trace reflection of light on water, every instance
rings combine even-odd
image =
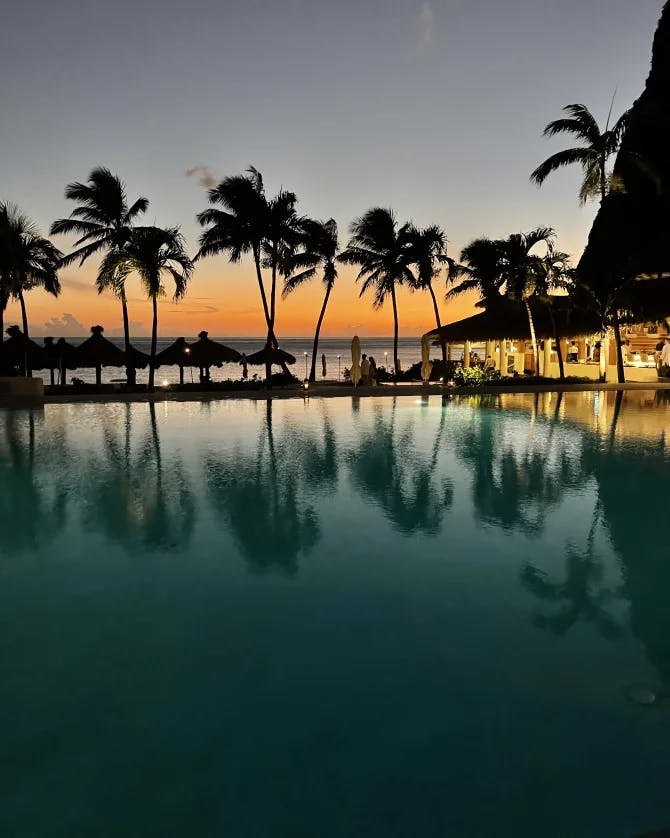
[[[599,414],[599,393],[595,393],[594,397],[593,406],[593,410],[594,416],[598,416]]]

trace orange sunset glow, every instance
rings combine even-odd
[[[249,262],[231,264],[223,257],[200,262],[184,300],[175,304],[168,296],[159,302],[159,333],[164,336],[192,336],[204,329],[212,335],[239,336],[263,335],[266,329],[253,267]],[[61,279],[62,291],[57,299],[41,291],[33,291],[26,298],[32,334],[74,337],[87,334],[91,325],[101,324],[109,336],[122,335],[121,307],[111,293],[98,294],[95,285],[96,264],[92,261],[81,268],[73,267],[63,271]],[[324,337],[392,334],[393,321],[390,303],[380,310],[373,309],[370,296],[360,297],[353,267],[340,266],[338,279],[331,297],[322,332]],[[278,300],[277,332],[280,337],[312,335],[323,296],[321,281],[315,280],[287,298]],[[399,288],[398,301],[401,336],[418,336],[435,326],[434,314],[429,296]],[[131,333],[137,336],[150,335],[151,303],[144,296],[138,280],[130,278],[127,288]],[[465,296],[461,299],[441,303],[441,317],[445,323],[473,314],[476,297]],[[7,324],[20,323],[19,304],[9,303],[5,318]]]

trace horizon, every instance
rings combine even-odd
[[[598,205],[577,206],[579,172],[569,168],[553,175],[540,190],[528,181],[532,169],[571,140],[542,138],[543,127],[569,102],[584,102],[603,124],[615,90],[615,118],[641,94],[650,63],[652,38],[663,3],[655,0],[639,8],[624,0],[612,0],[605,15],[598,4],[567,0],[538,9],[535,0],[465,3],[460,0],[407,1],[392,9],[378,0],[365,5],[287,0],[272,8],[232,0],[222,8],[212,0],[198,0],[186,9],[174,0],[162,0],[163,15],[153,15],[155,3],[121,1],[114,7],[71,0],[57,8],[39,0],[29,9],[12,7],[7,14],[0,68],[11,81],[0,92],[0,109],[15,116],[0,126],[6,162],[1,199],[13,201],[47,233],[52,220],[69,215],[74,206],[63,194],[66,183],[86,179],[93,166],[106,165],[125,182],[130,201],[143,194],[151,201],[144,223],[180,224],[193,255],[200,230],[194,214],[207,206],[205,187],[252,164],[262,171],[270,194],[282,186],[297,191],[299,213],[337,220],[344,246],[351,221],[372,206],[392,206],[400,219],[444,226],[452,257],[479,235],[498,237],[546,223],[557,230],[557,245],[578,261]],[[265,331],[252,267],[217,257],[200,262],[183,303],[159,303],[159,331],[166,334],[208,332],[237,338]],[[34,336],[88,334],[90,324],[101,322],[109,336],[121,331],[120,305],[110,294],[98,295],[94,286],[95,262],[61,271],[62,293],[58,300],[36,290],[27,296],[29,322]],[[391,332],[391,306],[374,312],[369,296],[359,299],[352,268],[342,267],[323,326],[322,337]],[[323,290],[318,279],[278,305],[276,329],[279,339],[313,333]],[[399,290],[400,336],[414,337],[435,326],[428,295]],[[132,335],[149,332],[151,308],[133,277],[127,284]],[[446,304],[439,293],[441,314],[445,324],[473,313],[473,297]],[[546,60],[546,32],[563,42],[560,63]],[[165,59],[164,42],[178,33],[184,48]],[[9,303],[5,324],[20,322],[17,305]],[[66,251],[71,240],[56,235],[53,242]],[[132,9],[135,26],[129,31],[122,21]],[[472,43],[487,60],[472,60]],[[13,70],[19,63],[27,69],[19,78]],[[63,48],[76,39],[80,50]]]

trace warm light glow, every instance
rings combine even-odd
[[[169,381],[167,380],[163,380],[162,383],[163,386],[167,386],[169,385]]]

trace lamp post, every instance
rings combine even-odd
[[[341,355],[338,354],[337,359],[338,357],[338,381],[340,380],[341,366]]]
[[[192,365],[189,365],[190,369],[191,383],[193,383],[193,369]],[[187,346],[184,350],[185,354],[190,355],[191,349]]]
[[[304,352],[305,366],[305,378],[307,378],[307,359],[308,353],[306,352]]]

